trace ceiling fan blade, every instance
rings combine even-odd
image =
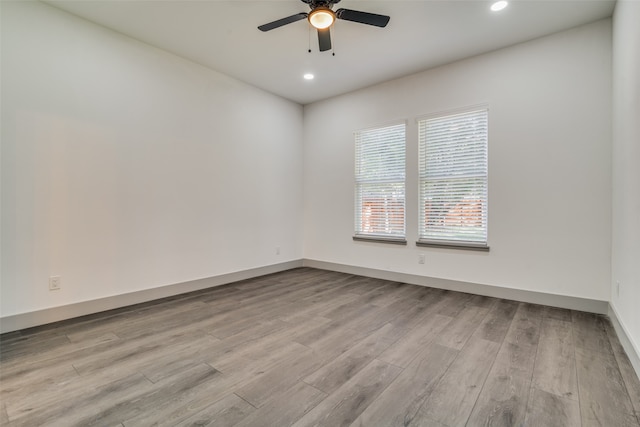
[[[327,29],[318,29],[317,31],[318,33],[319,49],[321,52],[325,51],[330,50],[332,45],[331,46],[330,28],[325,28]]]
[[[371,25],[379,27],[385,27],[388,23],[391,17],[384,15],[382,15],[359,11],[341,8],[336,11],[337,18],[344,20],[365,24]]]
[[[293,15],[259,26],[258,29],[264,32],[269,31],[282,26],[307,18],[308,14],[303,12]]]

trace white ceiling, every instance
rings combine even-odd
[[[611,16],[616,0],[512,0],[508,8],[496,13],[489,10],[490,1],[433,0],[389,0],[385,1],[343,0],[333,8],[346,8],[388,15],[392,18],[386,29],[339,20],[332,27],[333,52],[319,52],[316,32],[311,32],[305,19],[265,33],[256,29],[259,25],[300,12],[308,12],[310,8],[299,0],[211,0],[207,1],[167,0],[120,1],[116,0],[49,0],[48,3],[94,22],[201,64],[298,103],[305,104],[388,80]],[[301,77],[306,71],[315,74],[315,80],[307,81]],[[308,53],[310,41],[312,52]]]

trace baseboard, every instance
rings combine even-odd
[[[629,359],[639,379],[640,377],[640,349],[631,337],[624,323],[620,319],[613,305],[609,304],[609,310],[608,314],[619,340]]]
[[[569,296],[506,288],[495,286],[430,277],[308,259],[300,259],[236,272],[129,293],[30,312],[12,315],[0,318],[0,333],[4,333],[109,310],[212,287],[304,266],[413,284],[519,301],[602,314],[610,314],[609,302]],[[639,364],[637,350],[631,351],[624,347],[628,354],[633,354],[635,358],[632,362],[637,372]],[[614,324],[616,331],[623,330],[616,317]],[[627,347],[634,348],[631,342],[627,339]]]
[[[234,272],[217,276],[185,282],[134,292],[40,310],[12,315],[0,318],[0,333],[9,332],[41,325],[136,304],[226,284],[255,277],[287,270],[303,266],[303,261],[300,259],[291,261]]]
[[[609,306],[607,301],[596,300],[570,296],[523,290],[466,282],[389,271],[308,259],[304,259],[302,264],[306,267],[311,267],[394,281],[462,292],[537,304],[601,314],[608,314]]]

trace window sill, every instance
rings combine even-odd
[[[440,248],[451,249],[468,250],[489,252],[490,248],[489,245],[466,242],[444,241],[437,241],[417,240],[415,246]]]
[[[400,245],[407,245],[406,239],[402,238],[391,238],[383,237],[369,236],[357,235],[352,237],[354,241],[362,241],[376,243],[382,243]]]

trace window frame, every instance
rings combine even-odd
[[[486,103],[447,111],[438,112],[416,118],[418,139],[418,240],[415,242],[416,246],[483,251],[489,251],[489,225],[488,221],[489,213],[489,176],[488,172],[489,162],[489,107]],[[481,177],[484,181],[483,193],[484,197],[481,201],[481,219],[484,231],[484,241],[472,240],[437,238],[426,235],[427,226],[424,224],[426,220],[426,200],[424,196],[426,191],[423,187],[428,179],[426,172],[427,150],[428,142],[426,135],[426,130],[422,132],[422,126],[431,120],[441,119],[469,114],[484,111],[484,124],[486,125],[484,137],[484,172]],[[455,173],[430,181],[450,181],[454,180]]]
[[[406,231],[407,227],[406,214],[406,187],[407,178],[406,174],[407,144],[407,120],[398,120],[358,130],[353,132],[354,143],[354,231],[353,240],[380,243],[386,243],[400,245],[406,245]],[[401,142],[402,148],[402,178],[397,180],[387,179],[363,179],[359,174],[361,162],[361,147],[359,150],[359,135],[366,133],[401,126],[403,129],[403,137]],[[398,184],[402,184],[402,234],[394,233],[364,232],[362,216],[363,211],[362,186],[367,184],[371,185]]]

